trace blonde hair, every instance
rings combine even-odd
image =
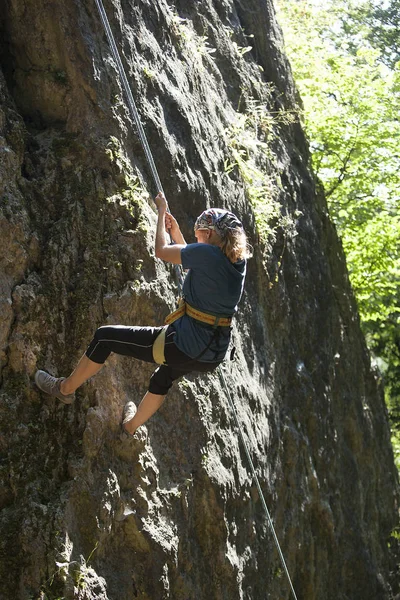
[[[247,237],[243,229],[229,229],[221,240],[220,248],[232,264],[240,260],[251,258],[252,254],[252,249],[248,242]]]

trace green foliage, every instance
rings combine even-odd
[[[304,105],[303,117],[310,142],[313,169],[324,186],[331,214],[342,238],[352,283],[358,302],[362,324],[368,343],[385,375],[387,398],[393,426],[400,426],[400,278],[400,185],[400,155],[398,150],[400,135],[400,65],[396,62],[398,33],[390,22],[399,0],[383,5],[376,5],[369,1],[341,0],[317,5],[310,0],[280,0],[280,18],[284,31],[286,47]],[[387,46],[394,35],[396,39],[393,46]]]
[[[87,586],[87,582],[88,574],[90,569],[89,564],[99,545],[98,541],[86,560],[83,556],[80,557],[80,561],[70,561],[63,556],[63,560],[60,562],[57,560],[55,564],[57,568],[51,576],[42,586],[39,596],[36,600],[64,600],[64,596],[62,596],[58,593],[54,592],[54,588],[58,588],[66,582],[68,576],[72,576],[73,581],[77,588],[78,592],[84,590]]]
[[[390,537],[398,541],[400,541],[400,527],[398,526],[392,530],[391,535]]]
[[[293,229],[293,222],[290,217],[282,214],[279,196],[281,186],[278,166],[273,164],[275,159],[271,149],[271,144],[276,134],[276,129],[282,124],[292,123],[295,119],[296,115],[288,111],[271,112],[266,104],[261,104],[250,98],[247,102],[247,110],[243,112],[237,112],[230,126],[226,131],[228,146],[230,150],[230,158],[225,161],[225,172],[228,174],[237,169],[243,181],[248,198],[253,208],[258,232],[263,240],[273,242],[275,238],[277,229],[281,226],[287,232]]]
[[[394,454],[395,463],[399,472],[400,472],[400,435],[398,431],[395,431],[393,434],[391,439],[393,448]]]
[[[141,213],[140,209],[148,202],[149,194],[137,175],[133,171],[131,163],[125,154],[118,139],[113,136],[111,136],[106,148],[105,152],[113,166],[115,167],[117,173],[121,175],[120,180],[121,188],[119,193],[112,196],[107,199],[108,202],[118,202],[122,205],[126,206],[134,217],[140,219]]]
[[[241,56],[243,56],[247,53],[251,51],[252,51],[253,47],[251,46],[247,46],[243,47],[239,46],[236,42],[232,42],[234,48],[237,53]]]
[[[155,78],[156,74],[153,70],[146,66],[144,66],[143,69],[143,73],[146,78],[151,80]]]
[[[339,15],[342,34],[341,37],[345,38],[351,51],[356,52],[360,39],[363,41],[368,41],[372,48],[379,50],[380,55],[379,59],[390,68],[395,68],[396,64],[400,59],[400,0],[381,1],[371,0],[365,0],[361,2],[352,1],[346,1],[345,10],[343,15]]]
[[[209,45],[207,36],[201,36],[196,33],[192,22],[188,19],[180,17],[177,13],[171,11],[169,15],[169,26],[173,35],[176,39],[181,50],[186,50],[196,61],[200,66],[202,63],[202,57],[214,58],[212,56],[217,50]]]

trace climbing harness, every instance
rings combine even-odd
[[[152,347],[152,352],[153,358],[156,363],[160,365],[166,364],[165,353],[165,348],[166,332],[168,328],[168,325],[165,325],[155,340]]]
[[[152,353],[154,361],[158,364],[163,365],[167,364],[165,356],[165,351],[166,333],[169,325],[164,326],[155,340],[152,347]],[[200,354],[195,357],[191,358],[184,362],[180,362],[179,365],[180,367],[187,366],[201,359],[201,358],[211,346],[214,341],[218,338],[219,332],[218,327],[214,327],[214,332],[210,340]],[[218,355],[218,351],[216,354]]]
[[[210,347],[217,337],[219,332],[219,327],[230,327],[232,321],[232,317],[205,312],[193,307],[183,299],[180,299],[178,309],[169,314],[165,319],[165,325],[155,340],[152,349],[153,358],[156,363],[161,365],[166,363],[164,350],[165,346],[166,332],[168,326],[186,314],[190,317],[198,321],[212,326],[215,331],[208,344],[198,356],[188,361],[188,364],[193,361],[199,360]]]
[[[110,25],[101,0],[95,0],[104,28],[114,59],[117,65],[120,77],[125,90],[130,110],[137,127],[138,133],[158,192],[163,192],[163,190],[147,139],[142,125],[118,51]],[[230,405],[239,434],[261,501],[283,568],[288,580],[294,600],[298,600],[290,577],[290,576],[274,527],[259,481],[254,465],[243,434],[234,403],[231,397],[229,389],[222,368],[218,368],[220,380],[224,389]],[[158,337],[161,337],[156,355],[159,351],[160,346],[163,354],[165,342],[165,335],[168,324],[162,331]],[[197,311],[198,316],[208,315],[210,314]],[[215,327],[216,332],[221,324],[221,319]],[[186,303],[184,309],[188,315],[188,304]],[[222,318],[230,319],[230,317],[223,316]],[[215,319],[217,315],[210,316]],[[153,357],[154,355],[154,345],[153,347]]]
[[[184,300],[180,300],[178,309],[169,314],[165,319],[165,324],[170,324],[182,317],[185,314],[196,320],[214,327],[231,327],[232,316],[220,315],[202,311],[192,306]]]
[[[164,349],[165,347],[166,333],[168,326],[186,314],[190,317],[200,322],[210,325],[214,329],[214,333],[207,345],[198,356],[189,360],[186,364],[199,360],[205,353],[216,339],[218,339],[219,331],[219,327],[230,327],[233,318],[223,315],[219,315],[201,311],[193,307],[183,299],[180,299],[178,309],[169,314],[165,319],[165,325],[153,343],[152,350],[153,358],[156,363],[161,365],[166,363]]]
[[[157,192],[161,192],[165,196],[164,192],[154,161],[140,118],[130,87],[116,44],[104,7],[101,0],[95,0],[97,7],[104,29],[111,51],[117,67],[121,83],[123,86],[131,115],[135,123],[137,130],[149,167],[151,171]],[[183,284],[182,268],[178,265],[174,266],[178,290],[178,294],[181,295]]]

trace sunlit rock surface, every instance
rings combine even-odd
[[[108,323],[159,325],[175,304],[176,292],[172,269],[153,257],[155,217],[151,196],[156,192],[124,100],[94,1],[3,0],[0,13],[0,311],[0,599],[5,600],[68,599],[103,600],[233,600],[290,599],[290,591],[218,376],[188,377],[177,384],[158,413],[133,441],[120,436],[121,410],[128,399],[140,400],[154,367],[112,355],[101,373],[78,391],[75,405],[65,407],[40,394],[31,380],[37,367],[59,376],[68,374],[87,346],[96,327]],[[372,367],[361,332],[340,243],[310,174],[307,146],[299,123],[274,123],[263,139],[270,151],[258,158],[275,183],[274,193],[290,226],[279,227],[266,243],[258,238],[255,216],[236,163],[232,164],[232,128],[236,118],[267,102],[271,115],[295,109],[296,94],[272,5],[264,0],[179,2],[107,0],[106,7],[169,202],[188,240],[193,240],[193,220],[207,205],[228,206],[243,219],[254,248],[244,296],[234,328],[236,359],[226,367],[226,376],[299,600],[389,600],[396,591],[387,541],[398,520],[398,490],[380,376]]]

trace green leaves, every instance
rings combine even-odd
[[[400,205],[400,78],[398,12],[399,0],[377,5],[369,1],[343,0],[327,0],[322,7],[309,0],[279,0],[280,21],[284,31],[285,44],[304,105],[303,118],[312,153],[312,165],[317,176],[323,183],[330,211],[342,238],[352,283],[357,299],[363,328],[370,346],[384,371],[393,424],[400,423],[400,410],[392,408],[400,405]]]
[[[400,0],[380,1],[365,0],[361,2],[352,0],[345,3],[346,10],[343,15],[339,15],[342,34],[347,40],[350,51],[356,51],[359,39],[366,40],[373,48],[378,49],[380,55],[379,60],[393,70],[400,59]]]
[[[252,98],[247,98],[247,110],[243,112],[237,112],[226,132],[226,140],[230,155],[224,162],[225,173],[229,175],[237,169],[243,182],[247,196],[253,208],[258,232],[263,241],[273,243],[276,238],[277,229],[281,228],[285,236],[294,235],[295,226],[293,220],[289,216],[282,214],[281,205],[278,199],[281,185],[278,165],[274,164],[275,158],[271,150],[270,142],[276,138],[278,130],[281,124],[292,123],[296,120],[296,114],[285,110],[271,111],[266,104],[260,104]]]

